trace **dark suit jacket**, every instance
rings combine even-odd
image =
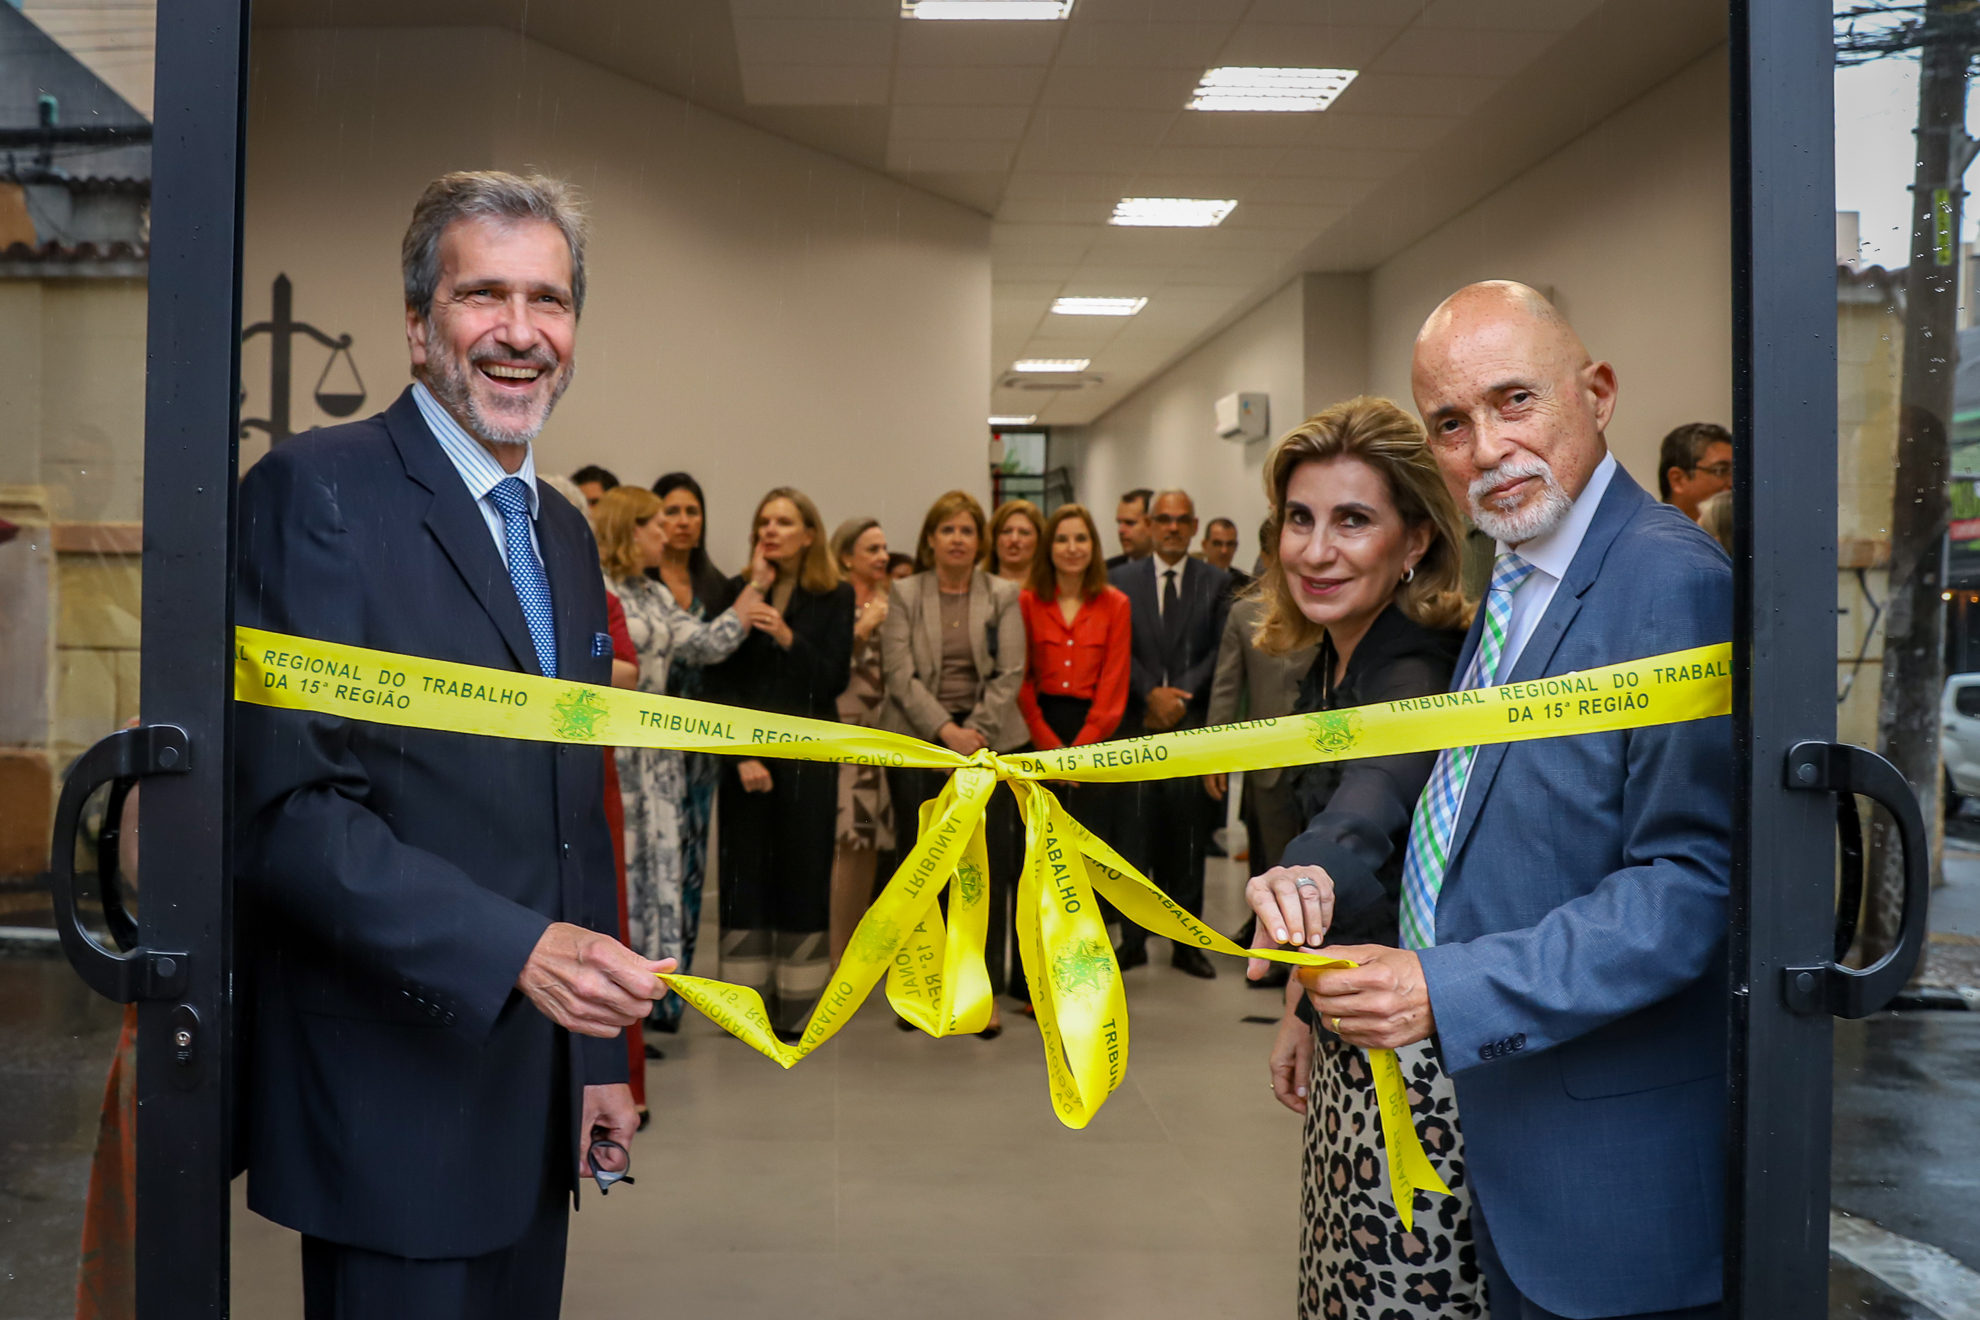
[[[536,1212],[543,1171],[574,1184],[578,1088],[627,1080],[624,1041],[573,1037],[554,1026],[513,985],[544,927],[558,919],[617,934],[615,867],[602,804],[602,762],[596,749],[384,726],[243,704],[236,707],[236,822],[243,967],[253,1021],[247,1104],[249,1203],[258,1213],[307,1234],[415,1259],[479,1255],[515,1242]],[[248,472],[240,491],[237,615],[241,623],[336,642],[520,672],[538,672],[532,641],[506,568],[480,511],[407,393],[380,416],[286,440]],[[610,661],[593,643],[609,627],[596,549],[582,514],[541,486],[538,536],[552,592],[562,676],[607,685]]]
[[[706,700],[769,712],[837,721],[837,697],[849,684],[856,605],[853,587],[843,582],[830,592],[818,594],[796,587],[782,613],[793,634],[793,645],[785,651],[766,633],[752,629],[729,659],[703,670]],[[731,599],[740,592],[745,580],[739,577],[731,583]]]
[[[1117,737],[1144,734],[1147,693],[1159,685],[1180,688],[1191,694],[1187,712],[1178,727],[1199,727],[1206,717],[1218,651],[1230,605],[1225,571],[1186,555],[1180,564],[1178,609],[1171,617],[1163,618],[1158,601],[1159,571],[1167,568],[1156,554],[1112,570],[1109,581],[1128,596],[1132,607],[1132,656],[1128,705]]]
[[[1487,1211],[1500,1256],[1519,1290],[1547,1310],[1570,1315],[1631,1315],[1699,1307],[1720,1298],[1727,998],[1725,947],[1730,864],[1733,747],[1728,719],[1724,718],[1480,747],[1469,774],[1436,907],[1435,946],[1419,953],[1446,1070],[1452,1075],[1463,1120],[1468,1178]],[[1508,678],[1516,683],[1729,640],[1732,629],[1732,568],[1713,537],[1616,470],[1571,564]],[[1480,632],[1476,622],[1456,672],[1463,673]]]

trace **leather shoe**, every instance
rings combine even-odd
[[[1117,952],[1117,962],[1120,969],[1124,971],[1147,964],[1149,959],[1144,945],[1126,945]]]
[[[1207,957],[1201,950],[1183,945],[1176,945],[1172,955],[1172,966],[1188,975],[1202,979],[1215,979],[1217,974],[1215,968]]]

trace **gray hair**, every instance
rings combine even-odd
[[[574,310],[581,315],[586,294],[585,251],[588,227],[577,192],[566,182],[540,175],[524,177],[498,171],[458,171],[445,174],[428,185],[414,207],[411,222],[401,244],[405,303],[422,318],[429,318],[440,274],[439,246],[446,227],[459,220],[489,219],[501,222],[538,221],[557,226],[570,251]]]

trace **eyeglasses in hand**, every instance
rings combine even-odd
[[[610,1187],[621,1182],[631,1185],[636,1181],[630,1174],[630,1153],[624,1146],[610,1139],[596,1134],[606,1129],[594,1129],[594,1136],[586,1151],[586,1161],[599,1188],[601,1195],[608,1194]]]

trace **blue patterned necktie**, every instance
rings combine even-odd
[[[531,536],[527,487],[519,477],[507,477],[488,492],[488,497],[502,515],[509,572],[531,636],[544,677],[557,677],[557,651],[551,593],[543,565],[537,556]]]
[[[1449,849],[1476,747],[1457,747],[1440,752],[1412,822],[1404,865],[1400,922],[1402,945],[1415,950],[1435,944],[1435,909],[1449,861]],[[1458,689],[1489,687],[1500,681],[1499,669],[1506,643],[1514,593],[1535,568],[1512,551],[1498,556],[1487,594],[1485,619],[1476,653]]]

